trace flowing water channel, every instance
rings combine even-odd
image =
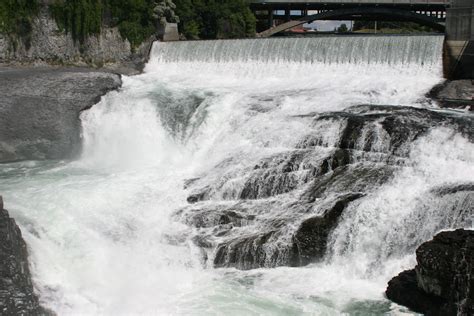
[[[473,194],[466,189],[474,180],[474,145],[470,114],[439,110],[424,94],[442,80],[442,36],[372,36],[352,37],[293,38],[155,43],[143,75],[123,78],[123,88],[107,94],[98,104],[81,114],[83,145],[81,157],[73,161],[33,161],[0,165],[0,190],[13,217],[19,222],[30,250],[35,286],[44,305],[61,315],[262,315],[398,315],[410,312],[383,297],[388,279],[415,265],[414,249],[442,229],[473,226]],[[319,259],[303,255],[307,249],[298,238],[302,221],[323,215],[335,202],[350,195],[345,210],[330,231]],[[334,163],[342,149],[348,155],[345,164]],[[353,134],[343,132],[357,125]]]

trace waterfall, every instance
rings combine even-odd
[[[430,65],[438,63],[442,52],[441,48],[444,38],[440,36],[373,36],[369,37],[353,36],[327,36],[329,37],[306,38],[281,38],[234,40],[191,41],[166,43],[155,43],[151,56],[151,63],[176,62],[192,62],[215,63],[243,62],[270,63],[313,63],[336,64],[341,63],[364,64],[423,64]]]
[[[414,264],[414,248],[440,230],[473,226],[474,148],[473,115],[440,109],[425,94],[442,80],[442,36],[341,36],[331,37],[259,39],[155,43],[144,74],[123,78],[123,88],[105,95],[99,103],[81,115],[83,150],[79,160],[67,162],[34,162],[11,164],[1,172],[0,191],[12,197],[12,210],[18,217],[31,251],[35,284],[44,305],[62,315],[93,314],[115,315],[136,314],[246,314],[279,315],[358,313],[362,314],[395,313],[401,308],[390,303],[382,296],[388,279]]]

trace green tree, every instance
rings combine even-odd
[[[344,24],[342,24],[337,28],[337,32],[340,33],[344,33],[348,32],[348,30],[347,25],[343,23]]]
[[[171,0],[63,0],[57,0],[50,7],[51,11],[57,22],[60,28],[72,34],[73,38],[81,43],[90,35],[99,33],[103,24],[107,23],[110,26],[117,26],[123,38],[128,39],[134,48],[136,47],[155,33],[158,23],[163,22],[165,19],[172,22],[179,20],[174,11],[175,6]]]
[[[99,33],[101,29],[103,9],[103,4],[101,0],[57,0],[51,5],[50,9],[54,16],[59,27],[69,33],[71,33],[74,39],[82,43],[88,35]]]
[[[6,34],[11,38],[20,39],[28,49],[30,44],[32,27],[32,18],[38,13],[39,7],[37,0],[0,0],[0,33]]]
[[[254,36],[255,33],[256,21],[255,17],[251,11],[246,0],[175,0],[176,6],[176,12],[180,19],[179,27],[182,34],[189,39],[195,39],[200,38],[205,39],[228,38],[241,38]]]

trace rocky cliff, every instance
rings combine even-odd
[[[399,304],[404,305],[417,312],[427,315],[457,315],[461,316],[474,315],[474,231],[460,229],[439,233],[433,239],[421,245],[416,251],[417,259],[417,266],[412,270],[404,271],[390,281],[386,293],[389,299]]]
[[[79,117],[80,111],[90,107],[99,101],[101,96],[108,92],[121,86],[120,76],[112,73],[95,71],[88,69],[66,68],[57,69],[45,68],[32,68],[30,69],[0,69],[0,162],[24,160],[51,159],[60,159],[74,157],[80,150],[80,122]]]
[[[20,38],[0,33],[0,64],[16,65],[21,64],[44,64],[67,65],[104,67],[127,73],[140,71],[147,59],[150,48],[156,37],[152,37],[133,50],[129,40],[121,38],[119,30],[115,27],[103,27],[100,34],[87,37],[84,42],[80,45],[73,39],[72,35],[61,30],[51,15],[47,0],[42,3],[39,14],[33,18],[31,25],[31,33],[26,42]]]
[[[3,202],[0,195],[0,293],[0,315],[47,315],[52,314],[45,310],[40,306],[38,298],[34,292],[29,269],[27,248],[22,236],[19,228],[3,207]]]

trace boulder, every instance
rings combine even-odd
[[[430,241],[424,243],[416,250],[417,266],[412,270],[404,271],[389,282],[386,294],[389,299],[399,304],[406,306],[414,311],[428,315],[456,315],[461,316],[474,315],[474,230],[459,229],[454,231],[441,232]]]

